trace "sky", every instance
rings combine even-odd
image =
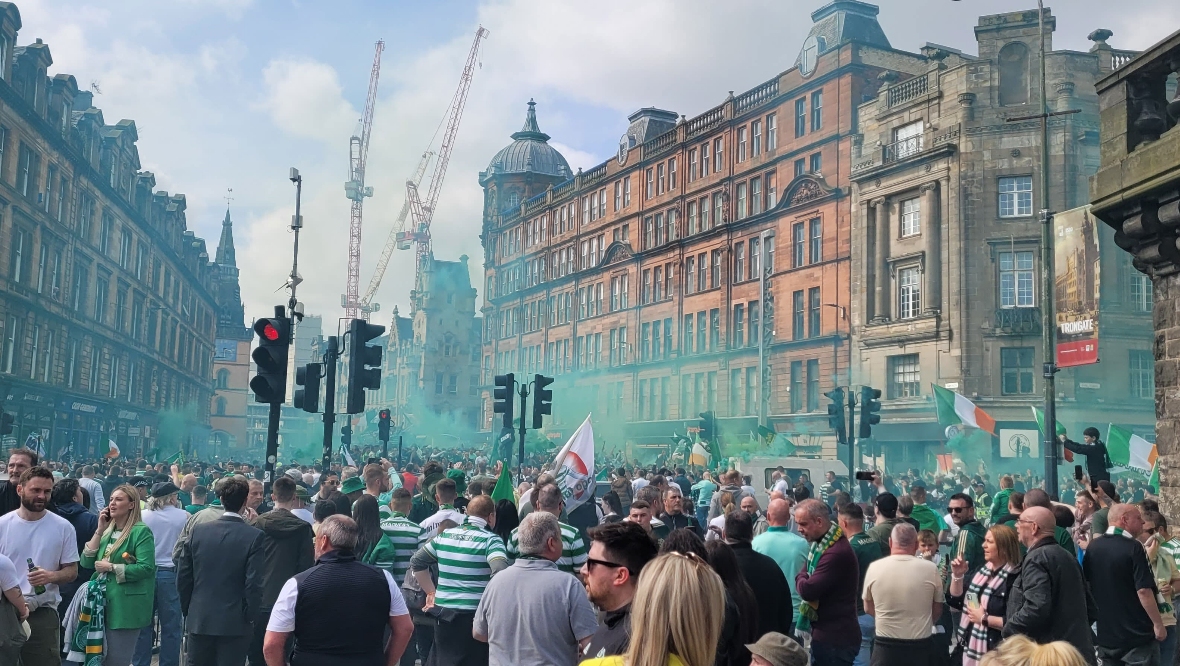
[[[155,173],[158,189],[186,194],[188,227],[215,247],[227,205],[231,211],[247,319],[265,315],[288,297],[280,290],[292,265],[290,222],[296,195],[287,170],[296,166],[303,177],[299,299],[308,314],[323,314],[329,335],[345,288],[350,205],[342,188],[348,174],[348,147],[365,102],[376,40],[385,40],[366,177],[375,194],[365,201],[360,290],[363,294],[405,197],[405,185],[445,115],[478,26],[488,29],[433,223],[435,258],[471,257],[472,283],[482,293],[481,203],[478,173],[522,124],[528,100],[536,99],[539,125],[575,170],[594,166],[614,155],[629,112],[652,105],[691,117],[792,67],[820,0],[603,0],[575,2],[552,0],[333,0],[16,0],[23,22],[18,45],[44,39],[54,59],[49,74],[73,73],[81,88],[91,88],[108,125],[125,118],[136,120],[141,167]],[[1100,27],[1112,30],[1114,48],[1144,49],[1180,27],[1180,5],[1171,0],[1066,0],[1048,4],[1058,21],[1053,48],[1088,50],[1087,34]],[[929,41],[975,53],[974,29],[978,15],[1035,8],[1035,0],[879,0],[881,24],[893,47],[913,52]],[[382,308],[370,321],[388,326],[395,304],[406,315],[414,271],[413,252],[396,251],[375,300]]]

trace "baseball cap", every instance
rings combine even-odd
[[[150,486],[150,485],[146,478],[142,476],[137,475],[130,478],[127,483],[133,487],[137,488],[146,488]]]
[[[168,481],[160,482],[153,485],[151,491],[151,497],[158,498],[163,498],[175,493],[179,493],[180,489],[176,485]]]
[[[798,642],[778,632],[767,632],[756,642],[745,646],[752,654],[764,659],[774,666],[806,666],[809,660],[808,654]]]

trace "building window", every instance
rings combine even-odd
[[[776,114],[772,113],[767,116],[766,121],[767,126],[766,137],[766,147],[767,151],[775,150],[777,146],[777,121]]]
[[[689,162],[688,181],[693,182],[698,176],[698,149],[694,148],[689,150]]]
[[[1128,261],[1128,266],[1131,273],[1129,276],[1131,301],[1133,309],[1138,312],[1151,312],[1153,307],[1153,285],[1149,277],[1135,270]]]
[[[742,182],[737,185],[736,191],[737,193],[737,219],[744,219],[747,215],[747,194],[748,188],[747,183]]]
[[[822,153],[817,152],[809,156],[809,172],[816,175],[821,175],[822,171]]]
[[[656,191],[657,195],[663,195],[666,189],[666,166],[662,163],[657,166],[657,189]]]
[[[792,361],[790,365],[790,409],[792,413],[801,412],[803,403],[803,381],[802,377],[803,369],[803,365],[801,361]]]
[[[16,189],[24,196],[30,196],[36,191],[37,159],[35,153],[29,148],[22,143],[20,146],[18,156],[18,167],[16,185]]]
[[[917,317],[920,312],[920,284],[921,274],[918,267],[908,267],[898,269],[898,288],[899,318],[904,319]]]
[[[697,233],[698,215],[698,204],[696,201],[692,201],[687,204],[687,235],[691,236]]]
[[[712,351],[718,349],[720,338],[720,308],[715,308],[710,310],[709,329],[709,347]]]
[[[735,304],[733,307],[733,321],[732,319],[733,330],[732,347],[737,349],[745,345],[745,304]]]
[[[733,283],[739,282],[745,279],[745,275],[746,265],[745,261],[746,257],[746,246],[744,241],[739,241],[734,247]]]
[[[800,98],[795,101],[795,137],[801,137],[805,135],[807,118],[806,107],[806,98]]]
[[[693,353],[693,345],[695,338],[693,326],[694,320],[694,314],[690,313],[684,316],[684,323],[682,333],[682,352],[687,355]]]
[[[920,396],[920,367],[918,354],[907,354],[888,357],[887,361],[889,381],[888,395],[889,399]]]
[[[792,295],[792,340],[802,340],[805,336],[805,314],[804,290],[795,290]]]
[[[806,371],[807,391],[806,395],[807,403],[807,412],[813,412],[818,411],[819,407],[820,383],[820,372],[818,359],[809,359],[806,363]]]
[[[722,172],[724,165],[724,141],[722,137],[720,137],[714,140],[714,172],[718,173]]]
[[[999,88],[998,92],[999,104],[1003,106],[1027,104],[1030,98],[1029,85],[1029,66],[1030,60],[1028,47],[1022,42],[1014,41],[1005,45],[999,52]]]
[[[765,175],[766,187],[766,209],[769,210],[775,207],[777,203],[777,180],[775,171],[770,171]]]
[[[818,263],[822,261],[822,243],[823,239],[822,226],[822,222],[820,218],[812,218],[809,222],[809,263]]]
[[[94,305],[94,319],[100,323],[105,323],[105,312],[109,289],[109,281],[105,278],[99,276],[96,280],[96,291]]]
[[[104,255],[109,255],[110,236],[113,224],[112,219],[105,211],[100,221],[99,242],[99,250]]]
[[[631,179],[629,175],[623,180],[623,204],[624,208],[629,207],[631,200],[631,189],[630,185]]]
[[[1005,308],[1030,307],[1035,306],[1034,255],[1033,251],[999,252],[1000,290],[1000,307]]]
[[[746,126],[738,127],[737,136],[737,150],[736,161],[740,163],[745,161],[747,154],[748,130]]]
[[[31,249],[32,233],[13,226],[11,241],[9,277],[14,283],[22,283],[26,281],[29,270],[28,264],[30,259],[28,255]]]
[[[799,158],[794,161],[793,166],[793,173],[795,178],[797,178],[805,173],[806,173],[806,158]]]
[[[1139,350],[1131,350],[1129,359],[1130,375],[1130,386],[1132,397],[1146,399],[1154,399],[1154,358],[1151,352]]]
[[[807,230],[804,222],[799,222],[792,225],[792,268],[802,267],[805,263],[806,257],[805,253],[807,248]]]
[[[1001,177],[998,182],[999,196],[999,217],[1004,218],[1028,217],[1033,214],[1032,183],[1032,176],[1016,176],[1012,177]]]
[[[722,250],[712,250],[712,275],[711,288],[718,288],[721,284]]]
[[[698,353],[702,353],[707,350],[708,338],[707,325],[708,321],[706,318],[708,314],[704,311],[699,311],[696,316],[697,336],[696,348]]]
[[[760,277],[759,273],[761,264],[761,243],[759,238],[751,238],[749,241],[749,273],[747,277],[752,280]]]
[[[902,200],[900,207],[901,211],[901,223],[900,227],[901,237],[904,238],[918,235],[920,232],[920,201],[918,197]]]
[[[230,375],[229,369],[219,369],[216,376],[216,389],[227,389]]]
[[[699,229],[703,232],[710,229],[710,202],[708,197],[700,198],[699,205],[699,212],[700,216]]]
[[[895,160],[900,160],[920,152],[923,148],[924,125],[922,120],[901,126],[893,131],[893,138],[892,155],[888,154],[890,152],[887,148],[887,158],[891,157]]]
[[[766,270],[769,275],[773,275],[775,268],[775,235],[769,235],[766,239]]]
[[[696,269],[696,256],[688,256],[685,261],[684,281],[685,279],[684,291],[687,296],[695,293]]]
[[[668,163],[669,183],[669,189],[673,190],[677,188],[677,162],[676,158],[671,158]]]
[[[1001,348],[1002,395],[1024,395],[1034,393],[1034,347],[1029,347]]]
[[[820,291],[820,287],[813,287],[808,289],[808,337],[818,337],[821,333],[821,321],[820,312],[821,306]]]
[[[762,205],[763,201],[762,196],[762,181],[760,177],[755,177],[750,180],[750,204],[751,214],[757,215],[763,211]]]
[[[654,197],[654,187],[655,179],[654,168],[648,168],[645,173],[646,174],[645,197],[647,199]]]
[[[708,176],[710,171],[710,144],[706,142],[700,146],[701,163],[701,177]]]
[[[223,397],[218,397],[216,401],[215,416],[223,416],[226,414],[227,400]]]
[[[715,227],[725,222],[724,211],[724,200],[721,193],[716,193],[712,195],[713,209],[713,219],[712,223]]]
[[[748,341],[748,346],[756,346],[761,338],[762,332],[760,318],[760,301],[750,301],[747,306],[749,314]]]
[[[732,369],[730,373],[729,402],[729,414],[732,416],[738,416],[744,403],[743,396],[744,391],[742,386],[744,378],[744,373],[742,369]]]
[[[762,150],[762,120],[756,120],[751,122],[751,156],[756,157],[760,155]]]
[[[811,131],[816,131],[822,128],[822,90],[811,93]]]

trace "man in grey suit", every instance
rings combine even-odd
[[[246,479],[233,477],[218,483],[218,493],[225,510],[221,518],[195,526],[188,540],[183,543],[176,561],[177,584],[182,612],[186,618],[188,666],[241,666],[245,663],[261,601],[264,570],[264,532],[246,523],[240,514],[246,503],[250,488]]]

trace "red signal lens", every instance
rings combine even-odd
[[[279,331],[273,324],[267,323],[262,330],[262,334],[268,341],[277,341],[279,338]]]

